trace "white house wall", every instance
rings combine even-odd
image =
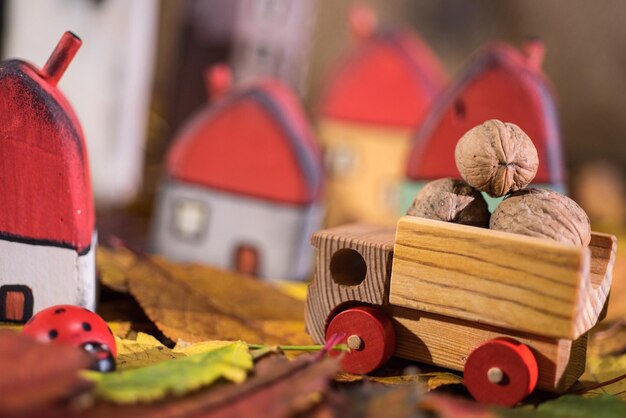
[[[24,285],[29,287],[33,294],[33,313],[57,304],[68,304],[79,305],[95,311],[96,293],[95,266],[95,257],[96,235],[94,234],[89,252],[80,256],[75,250],[51,246],[37,245],[0,240],[0,286],[7,285]]]
[[[259,256],[259,275],[268,278],[303,280],[307,279],[312,267],[312,249],[309,243],[310,235],[319,228],[323,212],[319,205],[296,206],[270,202],[207,189],[200,187],[169,181],[163,183],[159,195],[156,214],[153,223],[153,250],[175,261],[194,262],[232,270],[237,246],[244,244],[249,245],[257,249]],[[182,239],[174,231],[174,208],[177,202],[195,202],[209,210],[204,225],[205,234],[195,239]]]

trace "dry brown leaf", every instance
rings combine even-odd
[[[91,387],[90,383],[80,378],[78,371],[88,366],[92,359],[83,351],[71,346],[56,344],[42,344],[35,341],[30,337],[13,331],[0,330],[0,398],[0,416],[25,412],[32,410],[75,395]]]
[[[329,417],[356,418],[376,418],[380,417],[391,418],[419,418],[428,416],[423,412],[419,410],[418,404],[423,395],[422,385],[414,384],[387,386],[366,382],[354,390],[328,393],[326,402],[318,407],[311,416],[316,418]]]
[[[109,260],[117,258],[116,251],[125,252],[124,263],[118,264],[111,274],[123,274],[128,288],[147,315],[167,337],[175,341],[180,339],[189,342],[197,342],[216,339],[241,340],[253,343],[303,345],[313,343],[304,329],[304,302],[288,296],[271,285],[251,277],[199,265],[172,263],[162,258],[136,255],[127,250],[109,250]],[[128,270],[123,270],[123,266],[128,266]]]

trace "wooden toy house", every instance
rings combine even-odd
[[[507,44],[492,44],[478,52],[454,82],[433,106],[419,128],[413,140],[406,170],[407,180],[401,190],[400,213],[409,207],[417,191],[428,181],[444,177],[460,178],[454,159],[454,152],[457,142],[465,132],[489,119],[499,119],[516,124],[532,138],[539,155],[540,164],[533,184],[548,187],[563,192],[564,186],[564,172],[557,111],[554,93],[551,83],[541,68],[544,52],[543,44],[536,40],[525,42],[521,51]],[[487,198],[492,210],[497,203],[497,199]]]
[[[95,218],[87,155],[82,131],[73,109],[56,85],[82,42],[74,35],[67,31],[48,61],[41,70],[28,63],[16,59],[0,63],[0,189],[4,195],[0,202],[0,321],[25,322],[35,312],[50,306],[60,304],[80,305],[93,310],[95,306]]]
[[[306,85],[306,78],[309,66],[309,57],[315,18],[316,0],[237,0],[236,14],[233,32],[234,42],[232,56],[232,64],[236,79],[240,82],[246,82],[262,76],[279,79],[298,92],[304,93]]]
[[[327,81],[319,109],[318,135],[324,149],[328,179],[327,184],[328,211],[327,224],[333,225],[355,220],[365,220],[387,223],[395,221],[397,214],[398,188],[404,177],[405,162],[408,154],[412,130],[419,124],[435,98],[444,88],[446,76],[438,60],[428,47],[416,34],[403,30],[375,30],[374,25],[367,25],[367,10],[355,10],[351,17],[353,30],[358,38],[353,48],[343,59]]]
[[[308,123],[296,98],[286,86],[274,80],[262,80],[242,87],[216,100],[192,119],[175,140],[167,155],[166,178],[162,185],[154,225],[154,250],[177,261],[193,261],[264,277],[288,279],[306,279],[312,266],[309,236],[319,227],[323,211],[320,203],[322,180],[321,157]],[[223,88],[213,82],[213,92]]]

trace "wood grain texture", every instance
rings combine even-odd
[[[613,269],[615,261],[617,246],[617,240],[615,236],[593,232],[589,246],[590,254],[590,267],[589,276],[590,280],[586,280],[582,282],[579,297],[577,317],[585,318],[585,321],[578,321],[583,327],[589,324],[593,325],[605,318],[608,307],[608,297],[612,283]]]
[[[391,304],[462,319],[556,338],[576,339],[594,325],[603,306],[611,280],[610,273],[601,277],[600,272],[611,264],[610,257],[614,242],[600,235],[594,241],[594,247],[589,250],[541,239],[413,217],[402,217],[398,223],[389,300]],[[591,263],[595,266],[597,286],[593,286],[589,271]],[[590,263],[590,252],[595,261]]]
[[[362,224],[351,224],[317,232],[312,236],[312,243],[317,251],[315,277],[307,292],[306,319],[307,330],[317,343],[324,343],[327,319],[334,309],[346,302],[360,302],[373,305],[383,305],[387,298],[391,265],[394,236],[393,228]],[[357,286],[348,286],[339,284],[334,281],[331,272],[330,265],[333,255],[339,250],[348,248],[355,250],[364,258],[366,265],[366,272],[364,280]]]
[[[330,226],[340,225],[347,222],[364,221],[396,225],[398,209],[398,192],[400,183],[404,177],[404,165],[409,149],[410,129],[343,121],[326,118],[319,123],[318,133],[325,152],[326,171],[328,176],[326,186],[327,208],[326,224]]]
[[[575,340],[559,339],[539,337],[514,331],[507,331],[498,328],[465,321],[444,316],[401,307],[388,306],[384,309],[394,320],[397,335],[396,356],[455,370],[462,371],[468,356],[477,347],[483,343],[494,338],[503,337],[513,338],[529,346],[533,352],[539,366],[538,388],[551,391],[560,392],[567,390],[583,374],[586,357],[587,333]]]

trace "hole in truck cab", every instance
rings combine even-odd
[[[346,248],[335,252],[331,258],[330,263],[330,272],[333,279],[337,284],[349,286],[356,286],[363,282],[366,276],[367,270],[367,265],[364,259],[358,251]]]

